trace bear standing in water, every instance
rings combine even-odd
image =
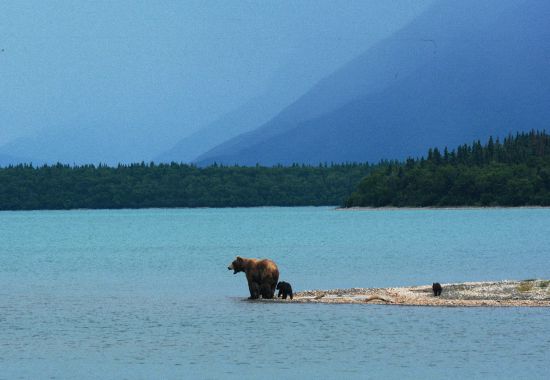
[[[433,292],[436,297],[441,295],[442,289],[442,287],[440,283],[433,283],[432,288]]]
[[[228,270],[233,270],[235,274],[239,272],[245,272],[248,283],[250,294],[249,299],[258,299],[260,295],[264,298],[269,299],[274,297],[275,290],[279,276],[278,266],[272,261],[268,259],[264,259],[244,258],[237,256],[235,260],[228,266]]]
[[[283,299],[286,299],[288,295],[292,301],[293,297],[293,293],[291,285],[288,283],[283,281],[278,283],[276,289],[279,290],[278,294],[278,298],[282,296]]]

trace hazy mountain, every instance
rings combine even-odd
[[[275,96],[274,91],[270,91],[247,102],[243,105],[235,110],[223,116],[212,123],[177,142],[171,149],[153,158],[153,162],[192,162],[200,155],[218,145],[242,133],[247,132],[268,121],[278,113],[280,109],[292,102],[296,98],[289,98],[289,95],[278,94]]]
[[[550,17],[550,2],[518,1],[512,2],[467,0],[459,2],[439,2],[411,23],[320,82],[307,93],[267,123],[255,130],[225,142],[199,158],[201,164],[216,162],[245,164],[249,165],[300,162],[315,163],[329,161],[376,161],[382,158],[401,158],[411,155],[421,155],[429,146],[454,146],[474,139],[534,128],[545,129],[550,123],[550,29],[547,22]]]
[[[17,159],[8,155],[0,154],[0,167],[2,167],[10,165],[17,163]]]
[[[114,165],[121,161],[138,162],[143,161],[143,150],[147,143],[146,137],[139,135],[133,135],[129,132],[120,133],[122,128],[108,130],[99,135],[94,128],[90,128],[66,129],[57,129],[45,130],[37,137],[19,138],[5,145],[0,149],[8,155],[16,157],[26,157],[31,153],[37,157],[44,157],[43,163],[53,164],[59,162],[70,164],[105,163]],[[128,150],[129,145],[135,147],[134,151]],[[125,160],[119,158],[124,156]]]
[[[5,167],[11,165],[15,165],[23,163],[31,163],[40,165],[43,161],[25,158],[15,157],[9,155],[1,154],[0,155],[0,167]]]
[[[251,131],[275,117],[283,108],[291,104],[310,88],[315,81],[305,75],[307,70],[304,68],[308,62],[302,62],[303,58],[322,54],[319,52],[315,53],[310,52],[302,57],[296,57],[291,64],[285,65],[272,79],[264,92],[236,109],[222,116],[213,122],[177,142],[171,149],[153,158],[154,162],[191,162],[204,153],[221,144],[243,133]],[[309,71],[317,79],[323,77],[322,73]],[[320,56],[317,60],[323,60]]]
[[[386,3],[365,3],[355,10],[362,12],[363,16],[342,13],[340,18],[333,16],[323,18],[327,21],[336,17],[338,25],[325,25],[317,27],[317,34],[325,36],[302,46],[274,73],[262,92],[231,112],[223,115],[213,122],[177,142],[171,149],[153,158],[154,162],[191,162],[200,155],[236,136],[251,131],[275,117],[283,108],[294,102],[305,93],[319,80],[339,67],[348,60],[400,28],[429,6],[432,1],[423,1],[400,4],[400,12],[395,12],[395,7]],[[344,26],[341,21],[347,19],[351,24]],[[338,12],[350,7],[349,3]],[[385,21],[378,21],[383,14]],[[348,10],[354,14],[353,7]],[[371,10],[366,13],[363,8]]]
[[[39,1],[31,7],[16,1],[1,7],[0,18],[1,43],[0,60],[0,153],[12,156],[45,158],[48,162],[83,163],[109,163],[147,161],[172,147],[181,139],[214,122],[201,136],[190,137],[171,152],[167,160],[185,161],[229,138],[266,122],[320,79],[373,43],[389,35],[413,18],[435,0],[407,0],[400,3],[356,0],[341,2],[306,0],[298,2],[215,2],[189,1],[165,3],[122,0],[113,2],[60,3],[54,7]],[[270,86],[279,71],[278,91],[271,91]]]

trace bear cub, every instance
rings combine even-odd
[[[292,301],[293,297],[292,286],[288,283],[283,281],[278,283],[276,289],[279,290],[277,298],[280,298],[282,294],[282,299],[286,299],[288,295]]]
[[[433,292],[435,297],[440,296],[442,291],[442,287],[440,283],[436,282],[437,283],[433,283],[432,288]]]

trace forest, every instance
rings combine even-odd
[[[479,141],[463,145],[451,151],[446,148],[441,152],[438,148],[429,149],[427,156],[417,159],[410,158],[402,162],[393,161],[380,163],[360,183],[357,189],[344,203],[344,207],[431,207],[474,206],[550,206],[550,137],[546,132],[533,131],[509,136],[502,141],[491,137],[484,145]]]
[[[140,163],[113,167],[98,165],[70,166],[61,164],[37,167],[22,165],[0,168],[0,210],[81,209],[157,208],[166,207],[240,207],[263,206],[306,206],[339,205],[345,201],[371,169],[369,164],[342,164],[311,166],[301,165],[265,167],[211,166],[203,168],[191,165],[173,163],[169,164]]]
[[[341,205],[348,207],[431,207],[476,206],[550,206],[550,136],[546,132],[533,131],[509,136],[502,140],[490,138],[484,145],[479,141],[462,145],[453,150],[431,148],[425,157],[407,159],[403,161],[382,161],[376,165],[354,163],[311,166],[294,164],[290,166],[256,167],[212,165],[207,167],[173,163],[169,164],[139,163],[112,167],[104,165],[71,166],[60,164],[48,166],[19,165],[0,168],[0,210],[81,209],[108,209],[131,208],[293,206]]]

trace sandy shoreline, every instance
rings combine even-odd
[[[363,288],[320,290],[312,290],[297,292],[292,301],[279,299],[275,300],[262,300],[262,302],[322,303],[327,304],[377,304],[411,306],[465,307],[550,307],[550,280],[526,280],[524,281],[470,282],[450,284],[442,284],[443,291],[440,297],[434,297],[430,285],[388,288]]]

